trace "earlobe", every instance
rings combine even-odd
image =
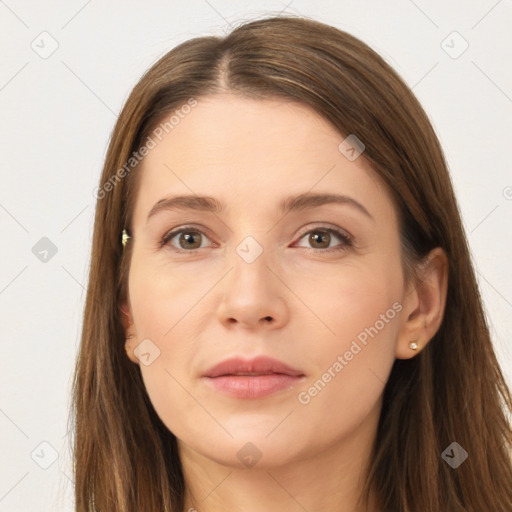
[[[439,247],[432,250],[427,257],[419,272],[418,280],[410,286],[405,299],[403,311],[405,318],[400,331],[396,348],[396,358],[401,359],[408,359],[413,357],[421,351],[434,336],[441,326],[444,315],[448,285],[448,259],[444,250]]]
[[[416,342],[420,340],[415,340],[417,341],[413,341],[409,342],[409,347],[410,349],[415,351],[419,349],[420,348],[418,343]]]

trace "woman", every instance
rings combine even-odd
[[[494,353],[454,193],[440,145],[424,111],[403,81],[373,50],[349,34],[309,19],[280,16],[245,23],[224,38],[206,37],[186,41],[159,60],[135,86],[115,125],[98,191],[89,283],[74,390],[76,511],[161,511],[308,510],[392,512],[512,511],[511,427],[506,416],[512,409],[512,399]]]

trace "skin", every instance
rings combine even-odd
[[[390,195],[363,155],[351,162],[337,148],[344,137],[309,107],[291,101],[263,100],[224,94],[197,99],[199,104],[145,156],[133,217],[132,232],[133,253],[129,277],[129,299],[123,306],[127,336],[126,351],[133,363],[139,365],[149,397],[163,422],[177,437],[187,485],[186,508],[204,511],[363,511],[356,506],[362,475],[376,434],[384,387],[395,359],[415,357],[438,330],[444,309],[447,285],[447,258],[440,248],[433,250],[419,285],[404,282],[397,216]],[[253,357],[264,353],[300,370],[306,375],[301,384],[260,399],[231,398],[209,388],[200,377],[206,369],[231,356]],[[298,400],[349,348],[358,335],[379,320],[395,303],[401,308],[378,332],[306,405]],[[284,215],[278,211],[279,202],[286,196],[309,192],[334,192],[352,197],[367,209],[372,219],[350,204],[330,204]],[[184,194],[211,195],[226,205],[222,213],[162,210],[147,220],[150,209],[162,198]],[[193,225],[199,248],[193,253],[181,246],[179,234],[164,247],[158,247],[162,236],[176,228]],[[333,236],[326,242],[311,240],[311,232],[323,226],[349,233],[354,239],[352,246]],[[235,251],[247,236],[252,236],[264,251],[250,264]],[[141,363],[133,350],[148,337],[161,354],[147,366]],[[236,455],[250,441],[262,456],[251,468]],[[409,349],[410,340],[417,340],[419,350]],[[372,495],[371,512],[379,509]]]

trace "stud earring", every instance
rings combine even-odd
[[[124,248],[127,242],[131,237],[128,234],[126,230],[127,229],[123,229],[122,235],[121,238],[122,243],[123,247]]]
[[[409,344],[410,349],[415,350],[419,349],[418,348],[418,344],[414,341],[411,341]]]

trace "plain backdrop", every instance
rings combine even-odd
[[[372,1],[282,0],[243,2],[231,0],[154,1],[150,2],[81,0],[44,2],[10,0],[0,1],[0,130],[1,152],[0,225],[1,229],[0,276],[1,353],[0,362],[0,423],[1,435],[0,512],[27,511],[73,511],[73,486],[67,422],[71,380],[80,335],[95,203],[93,192],[98,182],[109,138],[123,102],[144,71],[172,47],[189,38],[211,34],[222,35],[233,26],[247,20],[282,11],[310,16],[356,35],[381,54],[406,80],[428,113],[446,152],[499,358],[508,381],[512,383],[512,353],[509,336],[512,329],[512,241],[511,233],[512,207],[512,66],[512,4],[511,0],[433,1],[420,0]]]

